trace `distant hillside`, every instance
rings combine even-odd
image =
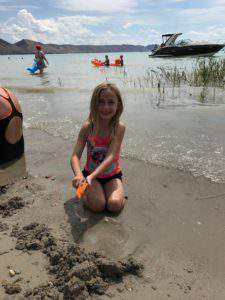
[[[34,41],[24,39],[13,44],[7,42],[0,38],[0,55],[3,54],[9,55],[12,54],[30,54],[34,53],[36,43],[43,46],[45,53],[53,54],[72,53],[98,53],[121,52],[142,52],[151,51],[155,45],[141,46],[143,45],[131,45],[127,44],[117,45],[66,45],[48,44],[44,44]]]

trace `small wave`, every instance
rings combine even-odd
[[[41,87],[34,86],[36,87],[28,86],[20,86],[6,85],[3,87],[22,93],[44,93],[53,93],[66,91],[71,92],[89,92],[89,90],[87,89],[82,89],[75,87],[64,87],[46,86],[39,86]]]
[[[173,149],[169,149],[167,141],[160,140],[159,143],[151,145],[151,151],[146,151],[146,149],[140,149],[134,146],[133,142],[129,143],[127,139],[126,148],[124,144],[121,150],[121,156],[130,160],[139,160],[160,167],[171,168],[191,173],[195,177],[203,176],[213,182],[221,183],[225,183],[225,158],[223,158],[223,148],[215,144],[212,151],[205,153],[201,148],[191,147],[191,149],[179,144]],[[38,121],[32,118],[24,122],[24,130],[37,129],[47,133],[52,136],[57,137],[74,142],[75,137],[77,136],[81,126],[81,124],[76,122],[67,117],[63,119],[57,119],[45,121]]]
[[[39,121],[35,120],[32,118],[28,121],[25,124],[24,128],[27,129],[37,129],[47,133],[55,137],[60,137],[66,140],[74,141],[74,137],[75,133],[77,135],[80,129],[81,125],[76,123],[77,122],[73,122],[70,118],[67,117],[63,119],[59,119],[44,121]]]
[[[170,168],[190,173],[194,177],[199,177],[203,176],[210,181],[216,183],[225,183],[225,162],[221,163],[216,161],[216,162],[212,159],[205,159],[202,167],[201,160],[193,159],[182,157],[178,158],[177,161],[171,161],[166,158],[160,155],[156,155],[152,157],[143,157],[136,153],[123,151],[121,156],[129,160],[136,160],[145,162],[145,163],[160,167]]]

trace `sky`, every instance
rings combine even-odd
[[[14,43],[22,39],[28,39],[38,41],[44,43],[85,45],[92,44],[96,45],[111,44],[127,44],[140,45],[159,44],[161,41],[161,35],[167,33],[183,32],[182,39],[190,39],[194,41],[225,42],[225,0],[151,0],[0,0],[0,38],[12,43]]]

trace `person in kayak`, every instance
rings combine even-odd
[[[120,65],[123,66],[124,66],[123,55],[120,55]]]
[[[43,74],[44,68],[46,68],[45,61],[48,65],[49,63],[46,57],[45,56],[44,51],[43,53],[41,45],[36,45],[35,59],[37,60],[37,67],[39,70],[40,74]]]
[[[23,136],[22,127],[23,117],[20,105],[15,95],[7,89],[0,87],[0,154],[1,152],[0,159],[0,164],[3,164],[18,158],[22,156],[24,152],[24,140]]]
[[[106,66],[110,66],[110,61],[108,55],[105,55],[105,59],[104,64]]]

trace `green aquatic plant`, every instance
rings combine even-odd
[[[169,68],[169,69],[162,66],[160,67],[158,67],[160,78],[166,83],[172,86],[173,87],[179,87],[181,84],[186,82],[187,80],[187,76],[185,72],[185,70],[180,69],[176,66],[172,68]]]
[[[216,93],[220,94],[225,85],[225,59],[213,57],[214,58],[205,58],[197,59],[190,69],[177,66],[171,67],[163,65],[154,69],[151,68],[147,69],[145,75],[137,77],[134,76],[130,77],[128,72],[124,73],[121,79],[124,85],[141,91],[148,94],[150,99],[156,99],[156,106],[160,106],[162,101],[168,96],[168,93],[172,93],[171,97],[180,97],[180,88],[188,89],[193,87],[197,87],[196,91],[200,90],[196,96],[200,103],[204,103],[210,99],[214,101],[216,100]],[[191,98],[193,93],[188,93]]]
[[[206,89],[205,85],[200,93],[199,97],[199,101],[202,103],[206,102],[207,96],[207,87]]]
[[[210,59],[203,58],[205,59],[198,59],[195,64],[191,70],[183,69],[176,66],[170,68],[163,66],[158,67],[157,71],[153,70],[147,72],[146,77],[151,79],[152,84],[154,81],[156,87],[159,81],[159,80],[170,86],[174,87],[178,87],[182,85],[186,84],[190,86],[208,86],[215,87],[224,88],[225,82],[225,59],[209,58]],[[147,82],[150,82],[148,78]]]
[[[194,69],[189,75],[190,85],[195,86],[208,86],[215,87],[224,88],[225,82],[225,59],[224,59],[208,58],[210,59],[198,60]]]

